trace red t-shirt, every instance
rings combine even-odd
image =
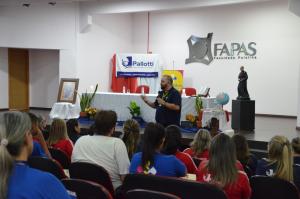
[[[194,151],[190,148],[188,148],[183,151],[183,152],[188,154],[192,157],[193,157],[201,159],[207,159],[205,160],[209,159],[209,151],[207,149],[202,152],[202,153],[197,155],[196,157],[194,153]]]
[[[190,155],[187,154],[179,151],[177,151],[175,155],[177,159],[178,159],[185,164],[188,173],[196,174],[197,168],[194,162],[190,156]]]
[[[229,199],[249,199],[251,195],[251,189],[250,185],[249,180],[245,172],[239,170],[236,182],[234,184],[223,187],[223,189]],[[211,174],[207,171],[206,164],[203,164],[201,163],[196,175],[197,175],[197,181],[210,183],[209,182],[211,181]]]
[[[73,145],[71,141],[68,139],[63,139],[65,140],[61,140],[56,143],[51,145],[51,147],[58,149],[59,149],[65,152],[70,159],[71,159],[73,149]]]

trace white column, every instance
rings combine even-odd
[[[298,74],[299,72],[298,81],[298,101],[297,99],[298,105],[297,120],[297,128],[299,128],[300,130],[300,64],[299,66],[299,70]]]

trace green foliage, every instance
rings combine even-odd
[[[203,104],[202,99],[198,94],[195,101],[195,107],[198,114],[202,111],[200,110],[203,109]]]
[[[135,101],[131,101],[130,104],[130,105],[131,106],[127,107],[130,111],[130,113],[132,116],[133,117],[141,116],[140,115],[140,108]]]
[[[83,112],[87,109],[90,108],[93,98],[94,100],[95,93],[96,93],[98,88],[98,84],[97,84],[93,93],[88,93],[86,89],[86,92],[81,94],[80,96],[78,93],[80,100],[80,107],[82,112]]]

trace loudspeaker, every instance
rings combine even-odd
[[[231,118],[232,124],[231,122],[232,129],[236,130],[249,131],[253,131],[255,128],[255,101],[253,100],[232,100],[232,120]]]

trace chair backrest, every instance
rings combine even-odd
[[[112,195],[114,195],[114,190],[110,176],[108,172],[102,166],[90,163],[84,162],[75,162],[71,164],[69,168],[70,177],[76,179],[81,179],[90,181],[95,182],[104,186],[111,194]]]
[[[139,199],[137,198],[144,199],[181,199],[175,195],[167,193],[155,191],[148,190],[142,189],[132,189],[134,190],[129,190],[126,194],[125,198],[128,199]]]
[[[264,199],[268,198],[277,199],[299,199],[299,196],[298,191],[295,185],[285,180],[273,177],[263,176],[254,176],[250,178],[250,182],[252,189],[252,194],[251,199]]]
[[[149,94],[150,90],[149,86],[145,85],[141,85],[139,86],[138,86],[135,92],[136,93],[142,93],[142,87],[144,89],[144,93],[147,94]]]
[[[148,190],[157,191],[173,194],[183,199],[197,199],[202,198],[217,199],[226,199],[225,193],[220,189],[210,184],[197,182],[175,178],[156,176],[151,175],[135,174],[130,174],[125,177],[122,188],[122,193],[125,195],[129,190],[136,189],[144,189]]]
[[[107,189],[103,186],[99,184],[92,182],[84,180],[78,179],[63,179],[62,182],[67,190],[70,192],[74,192],[76,194],[76,198],[79,199],[111,199],[113,198]]]
[[[186,96],[193,96],[197,94],[197,92],[195,88],[188,87],[186,88],[182,88],[186,90],[185,91]]]
[[[50,149],[49,147],[49,151],[51,154],[52,158],[59,162],[64,169],[68,169],[71,163],[71,161],[67,154],[63,151],[59,149],[56,149],[51,147]]]
[[[62,179],[67,178],[67,177],[64,172],[60,164],[54,160],[53,159],[49,159],[44,157],[30,157],[28,160],[28,165],[33,168],[38,169],[43,171],[48,172],[52,174],[57,177],[57,178],[61,180]]]

